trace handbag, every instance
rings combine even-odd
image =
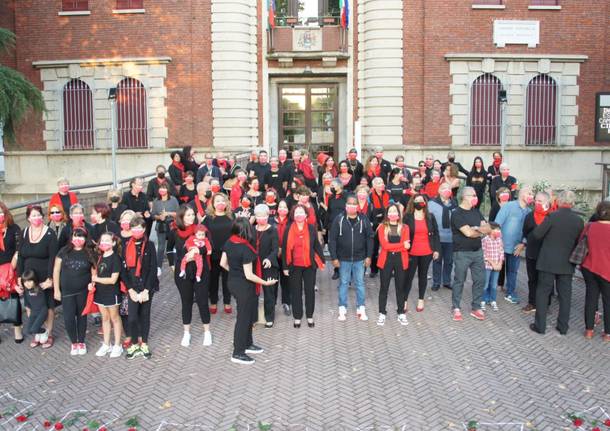
[[[588,233],[590,225],[591,224],[587,224],[582,235],[581,236],[577,244],[573,250],[569,258],[570,263],[577,265],[581,265],[584,261],[587,255],[589,250],[588,245]]]
[[[15,297],[10,297],[7,299],[0,301],[0,323],[5,323],[16,324],[21,323],[18,319],[19,307],[21,307],[20,303],[19,298]]]
[[[16,280],[15,272],[10,262],[0,265],[0,299],[5,299],[9,297],[11,293],[15,292]]]

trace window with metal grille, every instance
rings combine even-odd
[[[116,9],[143,9],[144,7],[144,1],[142,0],[117,0],[116,3]]]
[[[93,100],[91,88],[84,82],[77,79],[73,79],[64,86],[63,93],[63,122],[64,130],[63,149],[68,150],[82,150],[94,148]]]
[[[502,88],[502,84],[498,78],[490,74],[484,74],[477,78],[474,82],[471,89],[470,130],[470,141],[471,145],[500,145],[501,135],[501,124],[502,118],[501,107],[499,99],[499,93]]]
[[[531,80],[528,85],[526,95],[526,104],[525,144],[530,146],[551,145],[556,145],[557,93],[557,85],[554,79],[547,75],[538,75]]]
[[[88,0],[62,0],[62,11],[87,11],[89,10],[88,5]]]
[[[504,5],[504,0],[473,0],[473,5]]]
[[[141,82],[133,78],[125,78],[117,85],[117,97],[116,101],[117,113],[117,126],[118,148],[148,148],[147,135],[147,111],[146,90]]]
[[[559,0],[530,0],[532,6],[559,6],[560,3]]]

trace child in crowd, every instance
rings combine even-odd
[[[485,310],[486,303],[490,305],[494,311],[498,310],[496,299],[496,295],[499,275],[504,261],[504,248],[500,226],[494,222],[490,222],[491,233],[482,239],[482,247],[484,256],[486,272],[486,278],[485,287],[481,304],[481,309]]]
[[[200,249],[205,247],[207,254],[206,258],[209,259],[212,252],[211,244],[206,235],[207,229],[204,225],[198,225],[195,230],[195,234],[190,236],[185,243],[185,247],[188,253],[194,253],[194,259],[196,266],[196,281],[200,283],[203,270],[203,257],[200,253]],[[187,256],[185,253],[185,257],[181,260],[179,277],[184,278],[186,277]]]
[[[47,318],[48,310],[45,294],[38,282],[35,272],[32,270],[26,270],[21,277],[23,286],[25,287],[24,294],[27,298],[27,303],[31,311],[26,329],[26,333],[30,334],[34,334],[34,340],[38,343],[43,344],[47,342],[48,336],[46,329],[42,326]]]

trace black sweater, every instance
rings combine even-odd
[[[233,220],[227,216],[221,216],[213,217],[207,216],[204,220],[203,224],[208,228],[210,235],[210,240],[212,244],[212,259],[216,260],[220,260],[225,243],[231,237],[231,229],[233,222]]]
[[[279,268],[278,256],[279,248],[279,239],[277,229],[272,224],[267,230],[260,232],[262,231],[255,230],[255,234],[256,242],[255,246],[262,264],[262,260],[269,259],[273,268]]]
[[[52,278],[53,274],[54,261],[58,251],[58,244],[56,235],[52,229],[48,229],[38,243],[31,243],[29,239],[29,228],[24,231],[19,249],[17,264],[17,275],[21,276],[25,270],[32,269],[36,274],[39,282],[43,282],[48,278]]]
[[[122,280],[124,281],[128,289],[132,289],[137,292],[141,292],[148,289],[151,293],[159,290],[159,281],[157,275],[157,262],[155,246],[151,241],[146,240],[144,254],[141,265],[141,273],[139,277],[135,276],[136,268],[129,268],[125,267],[124,274],[121,275]],[[141,242],[136,243],[136,256],[139,261],[141,254]],[[122,251],[122,254],[123,261],[126,262],[126,253],[127,245]]]
[[[526,258],[531,259],[537,259],[540,249],[542,242],[537,240],[532,234],[534,230],[537,226],[535,221],[533,212],[529,212],[526,216],[524,220],[523,229],[523,237],[526,238],[527,243],[526,246]]]

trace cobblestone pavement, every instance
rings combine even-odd
[[[143,430],[198,429],[213,430],[256,429],[259,421],[272,425],[272,430],[353,430],[358,429],[461,430],[465,421],[524,423],[539,430],[561,430],[566,426],[565,413],[601,407],[610,408],[610,343],[603,344],[597,327],[595,340],[583,339],[584,284],[579,280],[575,283],[570,333],[562,337],[553,329],[558,306],[554,300],[545,336],[535,335],[527,328],[533,317],[522,314],[520,307],[499,299],[500,312],[490,312],[483,323],[466,316],[461,324],[450,319],[450,291],[429,292],[424,313],[409,310],[409,326],[401,327],[392,311],[384,328],[376,325],[378,281],[367,278],[369,322],[356,321],[353,305],[346,322],[337,322],[335,281],[331,281],[329,270],[319,273],[315,328],[293,329],[291,319],[279,312],[274,329],[257,326],[254,340],[267,349],[252,367],[229,363],[234,316],[221,314],[212,317],[213,346],[203,348],[201,328],[194,326],[191,348],[180,347],[181,331],[179,296],[166,269],[160,293],[154,300],[151,344],[153,358],[131,360],[94,357],[100,338],[91,324],[88,328],[89,352],[85,357],[71,357],[61,318],[57,320],[55,347],[47,350],[29,348],[28,343],[17,345],[11,341],[13,331],[7,324],[1,327],[0,361],[1,365],[0,392],[34,403],[32,416],[22,428],[13,419],[6,423],[0,418],[0,429],[38,429],[45,417],[61,417],[71,409],[104,410],[111,413],[87,413],[117,419],[108,429],[125,431],[127,419],[137,416]],[[522,264],[519,297],[526,297],[524,268]],[[6,396],[0,398],[0,412],[15,404]],[[478,428],[495,430],[522,429],[516,426]],[[463,303],[471,302],[468,284]],[[387,310],[394,310],[393,293]],[[354,291],[350,291],[350,305],[355,301]]]

